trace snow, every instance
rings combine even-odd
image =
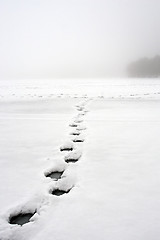
[[[72,141],[66,140],[68,141],[64,142],[65,143],[61,145],[60,148],[61,151],[70,150],[74,149],[74,145]]]
[[[65,159],[64,157],[65,161],[68,161],[73,160],[78,161],[82,154],[81,150],[77,149],[79,150],[75,149],[77,150],[73,150],[73,151],[68,153],[65,157]]]
[[[74,122],[68,125],[71,127],[77,127],[78,126],[77,123]]]
[[[85,141],[84,135],[82,134],[81,134],[77,136],[73,139],[73,142],[81,142]]]
[[[70,132],[70,135],[79,135],[80,133],[81,132],[77,130],[73,130],[75,131]]]
[[[75,123],[79,123],[83,122],[83,119],[78,116],[79,117],[76,117],[74,121]]]
[[[1,183],[0,188],[1,195],[0,200],[0,240],[40,240],[45,239],[66,240],[70,239],[85,240],[91,239],[110,240],[143,240],[159,240],[160,234],[159,221],[160,203],[160,174],[160,147],[160,81],[156,79],[139,79],[128,80],[124,79],[115,81],[87,80],[68,85],[66,84],[72,80],[67,80],[62,83],[45,81],[40,80],[39,85],[36,85],[36,81],[30,82],[0,82],[1,95],[0,106],[0,166],[1,172],[0,179]],[[35,213],[28,223],[21,226],[8,223],[10,217],[20,213],[29,213]],[[44,175],[53,171],[63,171],[62,178],[56,181]],[[51,192],[57,189],[70,192],[60,196],[54,196]],[[76,120],[81,118],[82,122],[77,122],[77,127],[68,126]],[[66,163],[65,159],[80,159],[74,163]],[[84,142],[73,143],[74,138],[83,138]],[[60,151],[60,149],[71,147],[75,148],[71,151]],[[77,137],[70,133],[81,133]]]
[[[86,126],[84,124],[80,124],[82,125],[77,126],[76,130],[81,131],[82,130],[86,130]]]

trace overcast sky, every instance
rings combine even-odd
[[[78,77],[82,78],[91,77],[110,77],[123,76],[126,66],[128,62],[144,56],[151,57],[160,53],[160,0],[18,0],[0,0],[0,79],[11,78],[63,78]]]

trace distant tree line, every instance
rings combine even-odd
[[[142,58],[136,61],[130,63],[127,69],[128,75],[130,77],[143,77],[143,78],[147,77],[151,78],[152,77],[160,77],[160,56],[158,55],[153,58]]]

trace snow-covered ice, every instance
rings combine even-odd
[[[160,236],[159,221],[160,203],[160,146],[160,79],[125,79],[113,81],[87,80],[68,85],[67,80],[61,85],[57,82],[41,81],[36,86],[36,81],[31,83],[27,82],[0,83],[0,167],[1,171],[0,180],[0,240],[53,240],[67,240],[71,239],[82,240],[121,240],[159,240]],[[10,218],[21,213],[35,213],[28,223],[21,226],[9,223]],[[57,182],[45,175],[55,171],[64,173]],[[69,126],[73,118],[79,116],[86,123],[78,123],[78,128]],[[85,133],[83,143],[74,143],[70,140],[80,137],[71,133]],[[69,143],[75,148],[70,151],[60,151],[60,147],[69,147]],[[66,163],[66,159],[79,158],[81,159],[74,164]],[[56,196],[51,193],[58,190],[66,193],[60,196]],[[82,112],[77,110],[83,106]],[[81,131],[84,126],[86,131]]]

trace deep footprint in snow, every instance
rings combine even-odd
[[[80,117],[86,115],[84,114],[86,113],[82,112],[77,115]]]
[[[68,191],[58,189],[54,189],[51,193],[53,195],[60,196],[64,194],[69,193],[71,189],[67,190]]]
[[[55,172],[51,172],[47,174],[44,175],[47,177],[49,177],[54,180],[58,180],[61,179],[61,175],[62,176],[64,171],[60,172],[56,171]]]
[[[23,225],[29,222],[30,222],[30,218],[36,213],[21,213],[16,215],[14,216],[13,216],[9,219],[9,223],[12,224],[17,224],[22,226]]]
[[[74,145],[73,142],[68,140],[69,141],[67,141],[60,147],[60,151],[72,151],[74,149]]]
[[[84,142],[84,139],[75,139],[72,141],[76,143],[80,142]]]
[[[80,134],[80,132],[78,131],[73,131],[75,132],[71,132],[70,135],[79,136]]]
[[[73,163],[77,162],[80,158],[82,154],[81,151],[77,150],[70,152],[69,154],[65,156],[64,161],[65,159],[65,162],[69,163]]]
[[[79,160],[77,159],[68,159],[64,161],[67,163],[75,163]]]
[[[72,140],[72,141],[76,143],[77,141],[77,143],[80,142],[84,142],[84,137],[80,135],[76,137]]]
[[[68,125],[71,127],[75,127],[79,126],[75,123],[72,123]]]
[[[60,148],[60,151],[72,151],[74,149],[72,148]]]
[[[78,106],[77,111],[83,111],[84,109],[84,107],[79,107]]]

